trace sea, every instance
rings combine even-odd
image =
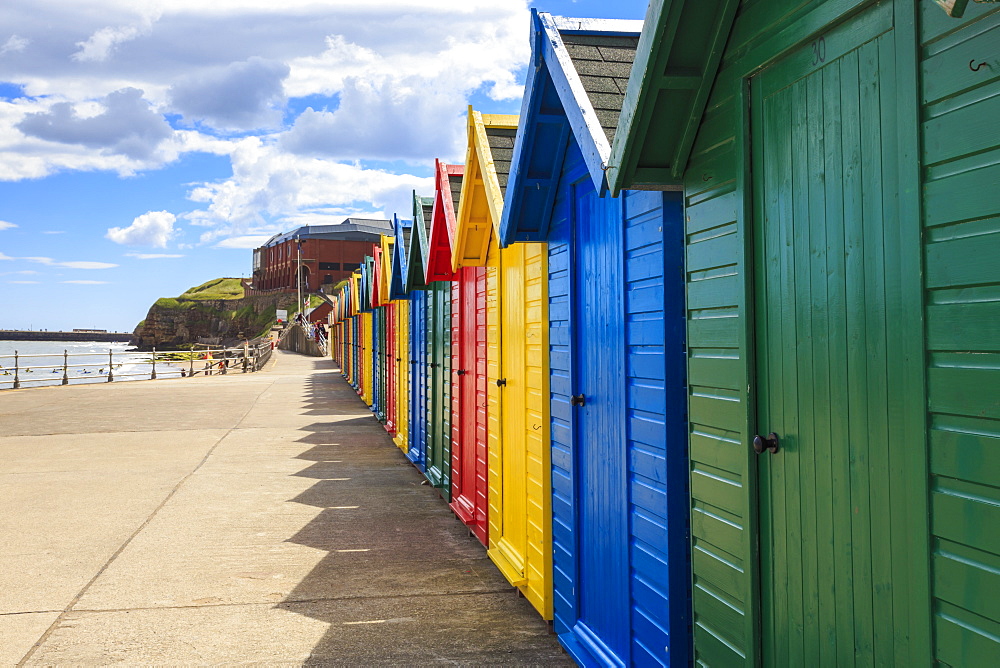
[[[150,353],[137,351],[133,346],[119,342],[39,341],[0,341],[0,390],[13,388],[15,352],[20,356],[18,376],[23,388],[62,384],[63,374],[64,352],[68,354],[67,376],[69,384],[108,383],[109,352],[111,356],[114,382],[149,379],[152,367]],[[156,361],[157,378],[179,377],[182,367],[161,361]]]

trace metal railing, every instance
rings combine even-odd
[[[270,338],[261,337],[234,347],[211,347],[198,350],[158,350],[154,348],[150,352],[109,349],[107,353],[70,353],[64,349],[61,364],[51,364],[52,359],[61,355],[51,353],[0,355],[0,390],[7,383],[12,383],[11,389],[20,389],[27,383],[54,385],[78,384],[133,379],[183,378],[259,371],[271,357],[273,347]]]

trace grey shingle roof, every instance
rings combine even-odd
[[[608,35],[585,35],[561,32],[561,37],[608,139],[612,143],[623,103],[632,65],[639,40],[638,36]]]
[[[404,257],[410,246],[410,239],[412,231],[412,227],[402,227],[403,247],[403,251]]]
[[[425,239],[430,240],[430,232],[433,216],[433,198],[426,198],[429,202],[421,204],[423,212],[423,220],[426,234]]]
[[[502,193],[505,193],[512,159],[516,129],[496,128],[486,127],[486,132],[496,173]]]
[[[448,175],[454,209],[456,216],[459,210],[461,189],[462,185],[463,177],[462,175]]]

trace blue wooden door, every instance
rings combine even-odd
[[[426,355],[425,347],[426,295],[423,291],[414,291],[411,300],[411,321],[410,325],[411,343],[410,351],[411,375],[410,432],[408,457],[420,470],[424,471],[425,433],[424,416],[426,412],[426,390],[424,381],[426,373],[425,361]]]
[[[626,456],[624,414],[624,348],[621,201],[597,196],[588,177],[573,187],[572,207],[574,355],[573,403],[578,493],[578,608],[577,637],[593,646],[591,652],[598,656],[609,654],[627,664],[629,653],[630,597],[628,549]]]

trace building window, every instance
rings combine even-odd
[[[343,263],[342,267],[344,271],[353,271],[361,267],[359,263]]]
[[[323,279],[323,283],[326,284],[332,284],[333,282],[332,275],[328,274],[325,274]]]
[[[327,270],[340,271],[340,263],[332,262],[319,262],[319,270]]]

